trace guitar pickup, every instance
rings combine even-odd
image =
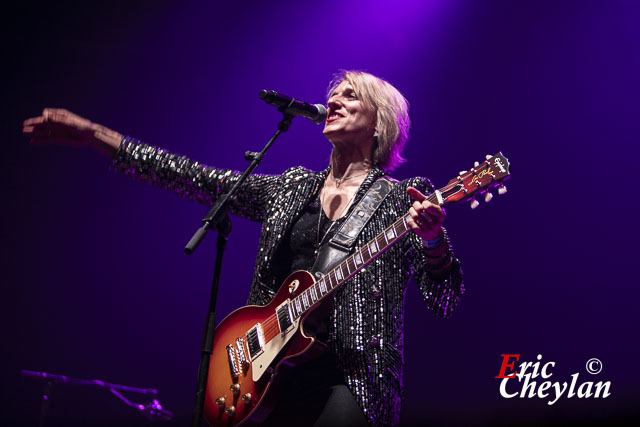
[[[264,339],[262,329],[260,323],[258,323],[246,333],[247,345],[249,351],[249,355],[252,361],[256,355],[260,353],[264,344]]]
[[[281,332],[284,332],[292,326],[291,314],[290,314],[288,301],[286,302],[276,309],[277,316],[279,327]]]

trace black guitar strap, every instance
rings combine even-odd
[[[393,187],[396,181],[386,177],[381,177],[373,184],[341,226],[330,240],[320,246],[317,258],[311,270],[314,275],[326,273],[345,259],[350,253],[355,243],[356,238]]]

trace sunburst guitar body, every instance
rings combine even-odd
[[[298,271],[291,274],[269,304],[265,306],[247,306],[236,310],[227,316],[216,328],[213,351],[210,361],[210,373],[206,389],[204,417],[212,426],[232,426],[241,422],[245,425],[260,424],[270,413],[282,381],[291,368],[315,357],[327,349],[325,345],[306,335],[301,325],[314,313],[310,310],[292,321],[288,302],[311,288],[315,281],[314,277],[306,271]]]

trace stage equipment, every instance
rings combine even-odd
[[[298,99],[292,98],[274,91],[263,90],[260,94],[260,98],[269,104],[270,104],[279,108],[286,106],[286,113],[291,115],[304,117],[310,120],[315,124],[323,123],[327,117],[327,111],[324,105],[320,104],[310,104]]]
[[[26,370],[21,371],[22,376],[40,380],[44,385],[43,393],[40,411],[39,426],[44,426],[51,401],[51,392],[54,385],[59,384],[66,384],[93,387],[106,388],[115,396],[127,405],[137,411],[146,418],[150,420],[170,420],[174,417],[172,412],[164,409],[157,398],[158,394],[157,389],[149,388],[138,388],[122,385],[113,384],[96,379],[89,380],[42,372]],[[131,401],[119,392],[128,392],[152,396],[151,400],[145,403],[136,403]]]

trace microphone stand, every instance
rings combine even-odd
[[[210,359],[213,347],[215,328],[215,311],[222,261],[228,236],[231,231],[231,222],[228,215],[228,205],[240,187],[251,173],[261,162],[266,152],[280,135],[288,130],[294,116],[286,111],[295,102],[293,98],[288,105],[284,105],[277,109],[283,114],[283,118],[278,125],[278,129],[260,152],[254,152],[246,151],[245,160],[251,160],[250,164],[230,190],[217,201],[202,221],[203,225],[197,230],[184,249],[185,253],[190,255],[204,238],[208,230],[212,229],[218,231],[216,260],[214,270],[211,295],[203,333],[200,364],[199,365],[196,398],[193,412],[192,427],[200,427],[204,405],[206,384],[209,374]]]

